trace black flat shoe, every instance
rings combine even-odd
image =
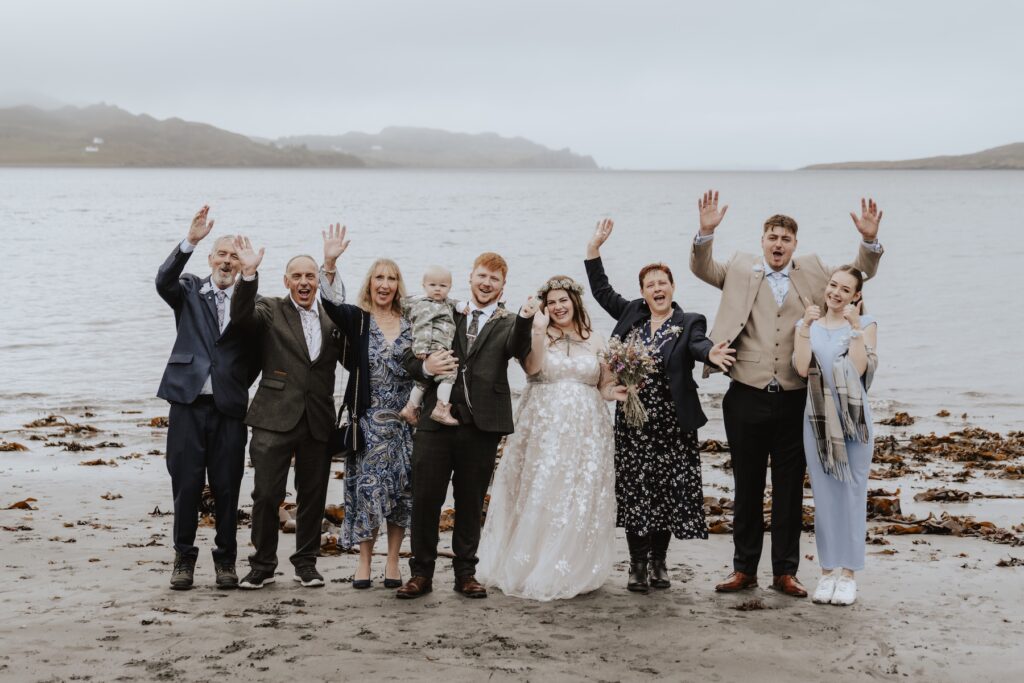
[[[665,560],[651,560],[650,567],[650,587],[657,589],[668,589],[671,585]]]
[[[630,592],[646,593],[649,591],[648,572],[648,562],[641,562],[631,563],[628,577],[627,588]]]
[[[402,578],[394,579],[385,577],[383,582],[384,588],[400,588],[403,584]]]
[[[372,579],[365,579],[359,580],[353,579],[351,584],[354,589],[368,589],[372,587],[373,583]]]

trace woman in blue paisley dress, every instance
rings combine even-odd
[[[344,402],[358,426],[354,433],[354,451],[346,457],[344,516],[339,544],[345,548],[359,546],[359,562],[352,584],[354,588],[370,588],[373,548],[381,524],[387,525],[388,552],[384,575],[384,586],[391,588],[400,586],[399,551],[406,529],[410,526],[412,509],[411,476],[412,433],[410,426],[398,415],[408,400],[414,382],[401,365],[401,360],[412,339],[410,323],[401,314],[401,300],[406,293],[398,265],[388,259],[378,259],[370,268],[359,294],[358,307],[333,299],[331,287],[321,291],[324,310],[346,336],[348,343],[346,364],[350,374]],[[324,241],[339,240],[345,247],[344,234],[333,229]]]

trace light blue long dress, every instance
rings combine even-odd
[[[867,444],[845,439],[846,449],[853,480],[849,482],[841,481],[825,473],[818,456],[818,448],[806,411],[804,418],[804,446],[815,506],[815,536],[820,566],[826,570],[843,568],[854,571],[863,570],[865,561],[866,511],[867,482],[873,454],[874,434],[871,411],[865,391],[864,410],[869,436]],[[809,331],[811,348],[815,358],[822,369],[823,382],[833,394],[837,407],[839,404],[831,370],[834,359],[848,350],[851,330],[848,324],[831,330],[815,321]],[[877,324],[872,316],[862,315],[861,328],[866,330],[869,326]]]

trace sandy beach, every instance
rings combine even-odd
[[[639,596],[625,591],[626,549],[623,537],[617,570],[601,590],[567,601],[534,604],[493,591],[486,601],[469,601],[451,591],[452,569],[442,561],[434,593],[417,601],[397,601],[381,584],[382,562],[375,565],[375,588],[363,592],[350,589],[355,555],[322,556],[318,565],[328,582],[325,589],[303,589],[293,582],[287,559],[295,536],[283,535],[278,583],[259,592],[219,591],[213,588],[212,527],[200,527],[197,586],[189,592],[169,591],[171,515],[153,514],[171,509],[169,480],[162,455],[166,429],[149,426],[154,414],[78,409],[43,427],[9,429],[0,438],[29,450],[0,452],[0,508],[28,500],[23,507],[0,511],[4,574],[0,597],[5,617],[0,625],[0,679],[13,681],[400,680],[620,681],[641,679],[729,681],[756,675],[760,680],[1012,680],[1024,670],[1017,652],[1024,629],[1024,567],[1024,549],[1013,541],[1023,536],[1024,483],[1007,469],[1023,462],[996,449],[966,462],[945,458],[875,456],[879,487],[902,504],[903,519],[938,519],[942,512],[992,521],[1003,542],[940,533],[901,534],[892,509],[880,510],[868,529],[887,529],[869,548],[868,568],[859,577],[859,601],[851,608],[820,606],[770,591],[767,536],[759,588],[739,595],[715,595],[712,586],[730,570],[732,549],[729,533],[713,534],[709,541],[673,542],[669,556],[673,588]],[[706,453],[705,487],[708,497],[729,500],[728,453]],[[801,578],[812,589],[817,571],[813,533],[804,533]],[[914,501],[914,495],[937,487],[970,492],[966,502]],[[898,443],[912,446],[912,428],[893,428]],[[248,509],[253,470],[247,468],[241,507]],[[240,554],[248,553],[248,527],[239,528]],[[341,500],[341,480],[331,480],[330,502]],[[708,518],[728,526],[728,510]],[[995,534],[984,525],[966,533]],[[94,450],[66,451],[72,442]]]

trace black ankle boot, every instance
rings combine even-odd
[[[649,589],[648,562],[650,550],[650,537],[626,532],[630,555],[630,567],[627,585],[627,589],[632,592],[647,593]]]
[[[657,589],[669,588],[671,584],[666,563],[667,551],[672,532],[666,530],[661,530],[651,533],[650,570],[650,586]]]

